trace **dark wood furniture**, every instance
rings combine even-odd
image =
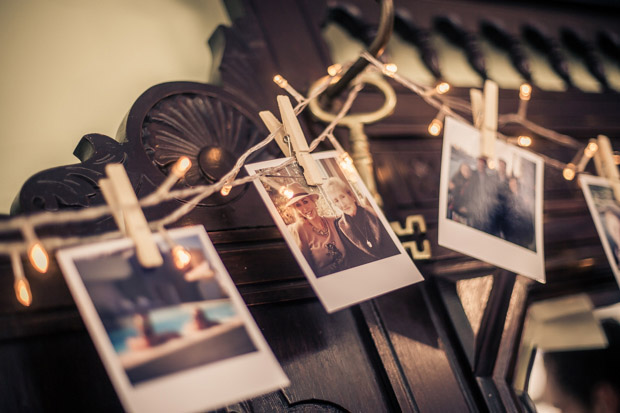
[[[521,410],[521,403],[509,385],[527,297],[588,288],[618,290],[577,184],[563,180],[559,169],[545,168],[545,249],[548,284],[543,287],[437,245],[437,210],[441,141],[428,136],[425,128],[436,112],[404,88],[394,84],[399,99],[395,114],[367,128],[377,181],[388,220],[403,222],[409,214],[422,214],[426,220],[434,257],[418,264],[426,281],[330,315],[322,309],[252,186],[238,188],[228,197],[213,196],[176,224],[204,224],[258,324],[292,382],[289,388],[226,408],[232,412],[269,411],[352,411],[369,412],[392,411],[448,412]],[[233,160],[266,133],[257,116],[258,110],[275,109],[275,96],[282,91],[270,80],[278,72],[304,92],[332,62],[320,28],[330,17],[367,43],[377,23],[378,5],[368,0],[353,2],[361,13],[358,17],[342,14],[341,4],[327,4],[313,0],[227,1],[233,25],[219,28],[208,41],[217,59],[212,70],[218,85],[177,82],[152,87],[135,102],[117,139],[95,134],[84,136],[75,150],[82,163],[41,172],[25,182],[12,214],[93,206],[103,202],[97,183],[106,162],[124,162],[139,197],[151,192],[164,178],[170,161],[185,153],[197,160],[186,184],[208,183],[220,177],[229,164],[214,169],[178,145],[162,143],[164,134],[175,142],[218,147]],[[508,54],[525,80],[532,76],[520,42],[529,38],[569,86],[567,92],[536,91],[529,110],[533,121],[585,141],[599,133],[620,137],[620,101],[618,93],[610,90],[596,53],[606,53],[618,63],[620,8],[601,0],[591,7],[577,1],[570,4],[515,2],[498,5],[489,1],[423,1],[397,3],[396,32],[420,49],[425,63],[439,79],[443,72],[431,39],[431,31],[442,33],[463,49],[475,71],[486,77],[485,58],[478,45],[479,36],[487,36]],[[0,411],[117,411],[121,408],[55,262],[48,276],[26,269],[36,299],[30,308],[22,308],[12,296],[12,273],[8,258],[0,260]],[[585,93],[573,87],[560,46],[565,44],[580,56],[603,87],[603,93]],[[90,234],[114,228],[111,217],[84,225],[45,228],[42,234]],[[532,149],[567,162],[575,153],[539,139]],[[500,113],[516,111],[517,91],[501,90]],[[377,107],[380,95],[364,90],[354,110]],[[147,217],[159,217],[179,203],[175,201],[146,211]],[[304,127],[311,136],[323,127],[305,114]],[[275,145],[253,157],[257,160],[278,157]],[[468,90],[457,89],[450,93],[466,98]],[[346,131],[337,130],[342,142],[346,145]]]

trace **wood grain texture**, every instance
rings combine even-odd
[[[307,401],[327,401],[351,412],[375,412],[390,411],[395,402],[387,398],[386,389],[382,380],[372,368],[373,362],[366,349],[363,337],[358,330],[355,318],[351,310],[343,310],[330,315],[326,314],[318,302],[313,300],[264,306],[252,307],[252,313],[282,366],[291,381],[291,386],[283,390],[286,400],[292,405]]]
[[[448,359],[443,349],[448,343],[442,341],[437,332],[425,303],[420,286],[411,286],[382,297],[376,300],[378,309],[414,398],[420,412],[443,412],[470,411],[462,390],[455,378]]]

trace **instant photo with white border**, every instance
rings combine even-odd
[[[375,234],[382,233],[375,245],[367,239],[349,241],[344,213],[326,193],[327,183],[315,188],[307,186],[299,168],[296,164],[275,173],[254,181],[257,189],[285,240],[324,307],[330,313],[374,297],[423,280],[422,275],[404,249],[381,211],[354,168],[342,169],[339,165],[338,153],[334,150],[312,154],[325,178],[343,182],[349,195],[356,200],[358,214],[353,214],[358,217],[366,215],[377,224],[372,228]],[[293,207],[284,205],[288,195],[278,191],[298,184],[319,203],[322,210],[322,217],[333,223],[332,229],[327,236],[340,237],[344,245],[336,249],[336,254],[344,247],[344,256],[352,258],[348,266],[321,274],[309,261],[307,250],[305,257],[298,242],[301,239],[292,232],[291,221],[295,221]],[[273,160],[246,165],[249,174],[254,175],[268,168],[280,166],[291,158],[282,158]],[[356,261],[356,254],[360,251],[368,251],[371,247],[385,251],[373,258]],[[304,198],[290,193],[289,200]],[[277,207],[275,197],[280,201]],[[296,222],[304,221],[298,217]]]
[[[134,412],[190,412],[210,410],[286,387],[289,382],[255,323],[202,226],[194,226],[168,231],[173,241],[192,252],[192,265],[185,271],[174,269],[169,247],[158,234],[154,236],[164,257],[164,266],[156,272],[141,268],[136,260],[133,241],[129,238],[103,242],[62,250],[57,253],[59,264],[97,350],[125,409]],[[137,326],[135,331],[142,332],[143,336],[133,337],[125,331],[131,329],[130,321],[145,315],[149,325],[149,340]],[[194,315],[183,314],[182,325],[178,314],[194,310]],[[173,331],[153,332],[157,327]],[[122,333],[122,342],[112,341]],[[190,322],[184,322],[193,316],[197,317]],[[183,297],[193,297],[187,303]],[[133,314],[141,304],[142,310]],[[108,266],[97,265],[104,261]]]
[[[543,283],[545,278],[542,217],[543,201],[543,176],[544,162],[542,158],[530,152],[498,140],[496,144],[494,159],[487,160],[488,166],[483,177],[476,177],[481,162],[485,162],[480,156],[480,132],[476,128],[447,116],[444,131],[439,201],[438,244]],[[493,178],[497,183],[500,167],[503,174],[513,178],[513,182],[503,184],[501,199],[500,189],[483,192],[474,188],[481,188],[483,179],[490,183]],[[454,188],[462,190],[458,194],[460,198],[455,198]],[[475,178],[462,178],[465,174]]]
[[[579,181],[606,255],[618,283],[620,286],[620,270],[619,266],[620,254],[620,204],[616,198],[610,183],[606,178],[595,176],[580,174]]]

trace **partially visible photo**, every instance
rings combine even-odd
[[[582,174],[579,178],[582,189],[602,244],[611,267],[620,286],[620,203],[615,197],[612,187],[608,180],[604,178]]]

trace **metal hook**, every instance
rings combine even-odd
[[[394,11],[393,0],[381,0],[381,16],[379,25],[377,35],[367,50],[372,55],[377,58],[382,54],[392,34],[394,25]],[[358,74],[362,72],[369,63],[366,59],[360,57],[337,82],[329,87],[324,94],[328,100],[331,100],[347,88],[350,83]]]

